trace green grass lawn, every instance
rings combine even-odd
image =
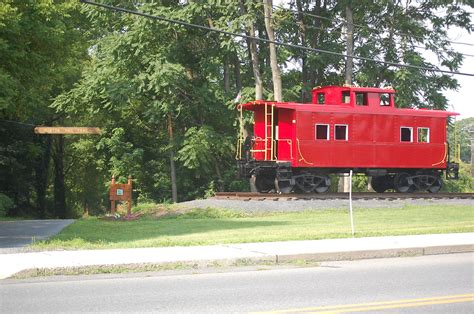
[[[155,218],[151,215],[147,215],[136,221],[106,221],[95,218],[80,219],[67,227],[59,234],[50,240],[37,242],[32,246],[43,249],[92,249],[205,245],[233,243],[322,239],[352,237],[348,211],[344,209],[316,210],[294,213],[275,213],[263,215],[246,215],[218,209],[197,210],[173,217]],[[474,232],[474,212],[471,206],[450,206],[434,205],[432,206],[408,206],[397,209],[355,209],[354,216],[357,237],[441,233]]]

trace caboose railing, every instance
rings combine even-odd
[[[273,161],[277,160],[276,152],[276,148],[278,144],[277,139],[275,139],[274,122],[275,124],[274,117],[275,112],[274,109],[274,104],[263,103],[264,131],[263,138],[258,136],[254,137],[251,142],[251,146],[250,151],[255,159],[255,153],[263,153],[263,160],[268,161]],[[239,118],[240,122],[239,133],[236,150],[236,159],[242,159],[244,142],[244,131],[243,112],[243,108],[241,105],[238,107],[239,113]]]

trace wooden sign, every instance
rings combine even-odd
[[[110,200],[119,201],[127,201],[132,198],[131,197],[131,185],[125,184],[111,184],[110,188],[109,197]]]
[[[116,201],[127,201],[128,203],[127,215],[129,216],[131,215],[132,197],[132,179],[129,175],[127,184],[119,184],[115,183],[115,178],[116,177],[112,176],[112,180],[110,185],[109,198],[111,202],[111,213],[115,215],[116,207]]]
[[[34,132],[37,134],[61,134],[65,135],[72,134],[100,134],[101,130],[100,128],[96,127],[35,127]]]

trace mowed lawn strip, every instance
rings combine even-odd
[[[80,219],[67,227],[59,234],[50,240],[36,242],[33,247],[44,249],[92,249],[208,245],[230,243],[263,242],[297,240],[309,240],[352,237],[347,209],[314,210],[292,213],[274,213],[262,215],[248,215],[220,209],[197,209],[180,216],[156,219],[149,215],[135,221],[106,221],[95,218]],[[354,216],[357,237],[424,234],[474,232],[474,212],[471,206],[451,206],[433,205],[431,206],[408,206],[397,209],[355,209]]]

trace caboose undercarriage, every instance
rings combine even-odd
[[[440,169],[408,169],[398,168],[390,169],[368,168],[357,168],[353,169],[341,168],[296,168],[292,167],[290,162],[243,160],[238,162],[240,175],[249,179],[251,188],[253,192],[268,193],[274,192],[279,193],[324,193],[328,191],[331,185],[331,174],[343,176],[351,170],[356,174],[363,174],[372,177],[371,186],[376,192],[381,193],[390,190],[402,193],[408,193],[424,191],[435,193],[439,191],[443,184],[442,175],[444,170]],[[446,177],[450,179],[457,179],[458,173],[458,165],[449,163],[446,172]]]

